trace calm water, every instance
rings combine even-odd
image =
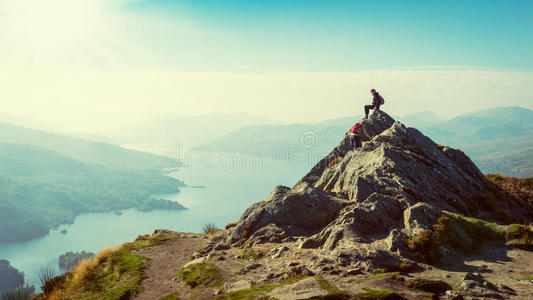
[[[126,210],[119,217],[113,213],[84,214],[76,218],[73,224],[60,226],[57,230],[52,230],[47,236],[26,242],[6,244],[0,244],[0,259],[8,259],[14,267],[25,273],[27,283],[39,286],[37,273],[41,265],[49,264],[58,268],[58,256],[69,251],[90,251],[95,253],[104,248],[134,240],[137,235],[150,233],[159,228],[188,232],[201,232],[201,226],[206,222],[212,222],[221,227],[237,219],[248,206],[265,198],[277,184],[282,184],[291,186],[310,169],[314,159],[308,161],[262,160],[255,157],[220,154],[193,154],[185,160],[188,166],[168,175],[184,181],[188,186],[204,186],[202,187],[185,187],[180,194],[164,195],[166,199],[178,201],[189,209],[184,211],[155,210],[150,212],[140,212],[133,210]],[[59,232],[63,229],[67,229],[66,235]]]

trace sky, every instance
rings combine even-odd
[[[287,122],[316,121],[362,113],[361,106],[371,101],[369,90],[375,87],[388,101],[383,109],[395,116],[428,109],[446,117],[485,108],[516,105],[533,108],[533,1],[314,1],[260,1],[80,0],[0,0],[0,113],[37,119],[85,131],[102,132],[105,128],[149,118],[222,112],[261,115]]]

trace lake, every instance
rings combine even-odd
[[[48,264],[58,268],[58,256],[71,250],[77,252],[84,250],[96,253],[105,248],[133,240],[140,234],[146,234],[160,228],[186,232],[201,232],[203,223],[211,222],[222,228],[239,217],[245,209],[253,203],[263,199],[279,184],[291,186],[295,183],[312,167],[316,158],[299,161],[267,159],[230,153],[215,153],[211,154],[188,152],[189,157],[183,158],[187,166],[168,174],[185,182],[189,186],[183,188],[179,194],[159,195],[167,199],[177,201],[189,209],[181,211],[157,210],[146,212],[128,210],[122,211],[122,215],[117,215],[113,212],[103,213],[84,214],[77,217],[73,224],[60,226],[57,230],[51,230],[47,236],[25,242],[0,244],[0,259],[8,259],[12,266],[25,273],[26,282],[31,285],[40,286],[37,273],[41,265]],[[67,230],[66,234],[59,233],[63,229]]]

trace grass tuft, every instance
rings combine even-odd
[[[256,287],[248,289],[244,289],[235,291],[221,295],[216,296],[215,299],[220,300],[237,300],[260,299],[268,299],[265,294],[266,294],[278,287],[295,283],[307,277],[305,276],[301,276],[297,277],[293,277],[281,283],[275,284],[271,284],[259,287]]]
[[[387,273],[382,273],[376,274],[362,278],[357,280],[358,283],[363,282],[369,280],[373,280],[385,278],[389,278],[400,281],[404,281],[406,279],[397,272],[389,272]]]
[[[330,299],[348,299],[349,297],[346,293],[342,291],[335,286],[331,284],[321,276],[317,276],[313,277],[318,281],[322,289],[328,291],[327,297],[323,297],[325,298]]]
[[[255,260],[260,258],[264,256],[263,252],[259,250],[255,250],[250,248],[251,249],[245,249],[238,257],[238,258],[246,260],[250,260],[251,259]]]
[[[202,226],[202,230],[204,234],[212,234],[216,233],[219,229],[214,223],[207,222],[209,223],[204,223]]]
[[[183,280],[186,284],[192,288],[195,288],[201,285],[212,286],[219,286],[223,284],[224,280],[222,276],[215,266],[209,263],[202,262],[202,263],[193,264],[186,267],[182,269],[179,273],[179,278]]]

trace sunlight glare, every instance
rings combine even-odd
[[[0,2],[1,7],[1,11],[4,16],[4,30],[8,30],[19,38],[23,38],[34,41],[44,39],[55,40],[86,36],[94,33],[95,28],[102,26],[105,0],[7,0]]]

